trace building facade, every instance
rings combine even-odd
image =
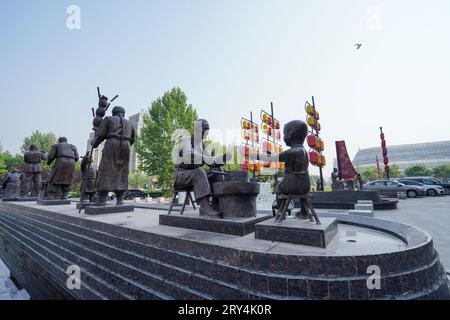
[[[412,144],[389,146],[388,144],[388,156],[390,165],[397,165],[402,172],[406,168],[413,165],[422,164],[429,168],[432,168],[441,164],[450,163],[450,141],[442,141],[440,142],[436,142]],[[376,167],[376,157],[378,157],[381,166],[383,167],[383,159],[381,147],[377,147],[373,148],[360,149],[354,158],[353,163],[355,167],[357,166],[362,170],[367,167]]]
[[[140,133],[143,127],[144,123],[144,119],[148,114],[149,113],[141,110],[142,111],[129,117],[129,120],[133,125],[137,135],[140,135]],[[135,150],[135,146],[133,145],[131,149],[130,158],[130,163],[129,168],[130,172],[135,171],[133,170],[138,170],[140,163],[138,156]]]

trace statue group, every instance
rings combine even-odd
[[[86,198],[93,206],[106,206],[109,192],[116,193],[116,206],[124,205],[124,194],[128,189],[130,154],[131,148],[135,141],[136,133],[132,123],[125,118],[125,108],[118,106],[114,107],[110,116],[105,116],[110,104],[106,96],[101,95],[98,88],[98,106],[95,112],[93,122],[94,138],[91,142],[92,149],[86,153],[81,162],[81,209]],[[216,218],[222,217],[217,200],[214,196],[214,183],[224,181],[224,174],[221,167],[231,159],[231,154],[227,153],[217,156],[208,151],[205,144],[210,127],[208,121],[201,119],[195,121],[193,134],[184,138],[179,147],[174,173],[174,190],[192,190],[195,195],[195,200],[200,206],[200,216]],[[24,156],[25,165],[22,173],[16,171],[9,173],[3,184],[8,195],[17,194],[21,188],[23,194],[36,197],[40,194],[40,188],[42,184],[41,198],[45,200],[56,200],[67,199],[74,176],[75,166],[80,158],[76,147],[68,142],[66,137],[61,137],[47,154],[38,150],[34,144]],[[309,193],[311,188],[308,168],[309,164],[308,154],[303,145],[308,131],[307,123],[295,119],[284,126],[284,140],[289,149],[277,154],[262,153],[252,154],[253,159],[269,162],[285,162],[285,170],[283,177],[276,187],[278,210],[277,221],[283,221],[286,217],[286,212],[290,202],[296,198],[300,199],[300,211],[296,217],[320,223],[309,200]],[[104,146],[98,170],[93,166],[93,150],[104,142]],[[52,169],[46,181],[42,183],[42,161],[47,161],[47,165],[52,165]],[[206,164],[210,169],[205,169]]]
[[[286,213],[290,202],[295,199],[299,199],[301,209],[296,218],[306,219],[321,224],[309,200],[310,186],[308,153],[303,145],[308,131],[306,123],[297,119],[286,124],[284,128],[284,142],[291,148],[278,154],[253,153],[250,158],[271,162],[284,162],[286,168],[282,179],[278,184],[276,189],[278,208],[277,221],[281,222],[286,219]],[[206,150],[204,142],[210,129],[207,121],[199,118],[194,125],[194,134],[184,139],[177,154],[178,158],[176,162],[174,177],[174,190],[194,190],[196,202],[200,205],[200,216],[220,218],[221,214],[214,205],[213,188],[213,183],[218,181],[214,170],[203,168],[205,164],[213,168],[224,164],[231,159],[231,155],[227,153],[219,156],[213,156]]]

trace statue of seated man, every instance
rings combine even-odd
[[[4,179],[2,185],[3,190],[4,188],[4,197],[13,198],[20,197],[21,195],[21,186],[22,174],[17,170],[13,170],[12,172],[8,173]]]
[[[206,165],[222,164],[231,159],[231,155],[227,153],[221,156],[216,157],[211,155],[206,148],[204,141],[207,138],[209,129],[209,123],[203,119],[199,119],[194,124],[194,134],[185,138],[181,143],[177,156],[174,175],[174,189],[180,189],[193,188],[196,201],[200,206],[200,216],[220,217],[220,213],[210,204],[209,199],[212,194],[212,190],[211,186],[212,182],[208,177],[207,171],[201,166]]]
[[[300,120],[295,120],[285,124],[283,131],[285,144],[291,149],[275,154],[268,154],[260,153],[256,156],[252,153],[251,158],[264,161],[277,162],[285,162],[285,171],[282,179],[278,184],[276,189],[278,208],[281,209],[281,200],[284,196],[295,195],[300,196],[309,194],[311,186],[308,168],[309,168],[309,161],[308,154],[303,145],[308,132],[308,128],[306,123]],[[304,204],[301,197],[301,219],[309,217],[308,209]],[[315,215],[315,212],[311,214]]]

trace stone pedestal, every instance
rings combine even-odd
[[[169,215],[167,214],[161,214],[159,217],[159,224],[168,226],[212,232],[240,236],[244,236],[255,231],[255,224],[266,220],[273,217],[270,215],[262,215],[244,218],[239,218],[217,219],[199,216],[198,213],[190,212],[186,212],[182,215],[174,214]]]
[[[248,173],[246,172],[229,172],[225,182],[217,182],[213,184],[214,196],[219,199],[219,210],[223,215],[224,218],[248,218],[256,216],[256,198],[260,190],[260,185],[257,183],[249,182]]]
[[[40,198],[36,197],[6,197],[1,199],[1,200],[7,202],[29,202],[36,201]]]
[[[398,199],[382,199],[379,195],[377,191],[346,191],[317,192],[313,192],[311,201],[314,208],[317,209],[336,209],[353,210],[355,204],[362,200],[371,200],[373,203],[374,210],[386,210],[397,209]],[[299,207],[299,202],[295,201],[296,207]]]
[[[71,202],[70,200],[58,199],[50,200],[49,198],[48,200],[44,199],[39,199],[37,202],[37,204],[45,206],[62,205],[67,205],[71,204]]]
[[[84,209],[87,207],[89,207],[95,205],[95,203],[85,202],[85,204],[84,202],[82,206],[80,203],[77,203],[76,205],[76,209],[79,210],[81,206],[83,210]]]
[[[132,205],[108,205],[106,206],[87,206],[85,209],[85,214],[90,215],[97,215],[115,213],[130,212],[134,212],[134,206]]]
[[[320,225],[301,219],[287,219],[280,224],[275,222],[275,219],[271,219],[257,224],[255,226],[255,238],[257,239],[297,244],[318,247],[325,248],[337,233],[338,229],[338,224],[336,218],[321,218],[321,223]]]

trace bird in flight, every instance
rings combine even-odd
[[[357,43],[355,44],[356,48],[356,49],[360,49],[362,45],[361,43]]]

